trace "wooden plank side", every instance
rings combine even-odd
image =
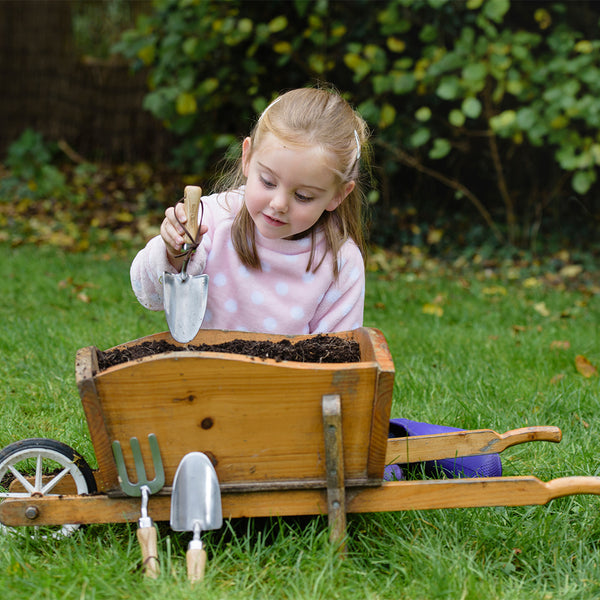
[[[367,462],[367,471],[369,479],[382,479],[386,460],[387,443],[395,374],[394,364],[387,343],[381,331],[374,329],[362,330],[361,335],[369,337],[369,343],[362,343],[361,347],[370,348],[372,353],[369,359],[374,360],[378,366],[378,372],[375,392],[373,400],[373,410],[370,431],[369,452]]]
[[[75,367],[77,384],[98,464],[98,474],[95,479],[99,491],[105,491],[118,486],[118,476],[111,449],[111,440],[105,424],[105,418],[101,401],[93,379],[98,369],[97,358],[97,349],[93,347],[87,347],[79,350],[76,355]]]
[[[212,458],[221,482],[325,478],[324,447],[321,419],[321,397],[326,394],[339,394],[343,405],[347,475],[353,479],[366,478],[366,463],[376,371],[372,365],[338,365],[336,369],[318,369],[257,361],[241,361],[218,355],[201,358],[172,353],[155,360],[138,363],[129,368],[100,374],[96,379],[96,385],[102,404],[108,436],[121,442],[127,466],[133,467],[128,441],[134,435],[140,440],[144,457],[149,457],[147,435],[154,432],[158,439],[166,475],[166,485],[170,484],[180,460],[189,451],[203,451]],[[152,473],[149,460],[147,470]]]

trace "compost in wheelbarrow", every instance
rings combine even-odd
[[[139,343],[98,352],[98,368],[102,371],[112,366],[158,354],[176,351],[213,352],[229,353],[279,361],[307,362],[316,363],[347,363],[360,361],[360,345],[354,340],[323,334],[293,342],[288,339],[284,339],[277,342],[269,340],[236,339],[218,344],[204,343],[200,344],[178,345],[163,339],[159,340],[148,340]]]

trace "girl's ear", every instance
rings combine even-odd
[[[250,160],[251,151],[252,143],[250,137],[246,137],[243,142],[242,147],[242,170],[245,177],[248,177],[248,172]]]
[[[355,181],[352,180],[344,185],[340,190],[339,193],[334,196],[326,208],[327,211],[334,211],[343,201],[355,188]]]

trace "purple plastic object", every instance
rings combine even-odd
[[[442,473],[450,478],[463,477],[494,477],[502,475],[502,464],[499,454],[469,456],[423,462],[425,474],[429,476],[438,476]],[[465,430],[457,428],[413,421],[402,418],[390,420],[388,437],[393,438],[437,434]],[[402,480],[403,476],[402,468],[397,465],[387,465],[384,472],[384,481]]]

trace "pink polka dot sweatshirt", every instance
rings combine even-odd
[[[243,188],[239,191],[203,197],[204,209],[203,223],[209,227],[187,268],[189,275],[208,274],[209,280],[207,308],[202,328],[287,334],[292,335],[336,332],[362,327],[365,285],[364,265],[361,253],[352,239],[345,242],[338,253],[339,277],[337,281],[333,281],[332,256],[328,255],[316,272],[306,270],[311,251],[311,236],[297,240],[267,239],[256,230],[256,244],[262,270],[250,269],[242,264],[233,247],[231,239],[231,227],[236,214],[243,202]],[[134,293],[142,305],[152,310],[164,310],[162,276],[164,272],[176,272],[168,260],[165,245],[161,237],[157,236],[149,241],[145,248],[138,253],[131,266],[131,280]],[[313,265],[318,264],[325,250],[324,232],[317,232]]]

